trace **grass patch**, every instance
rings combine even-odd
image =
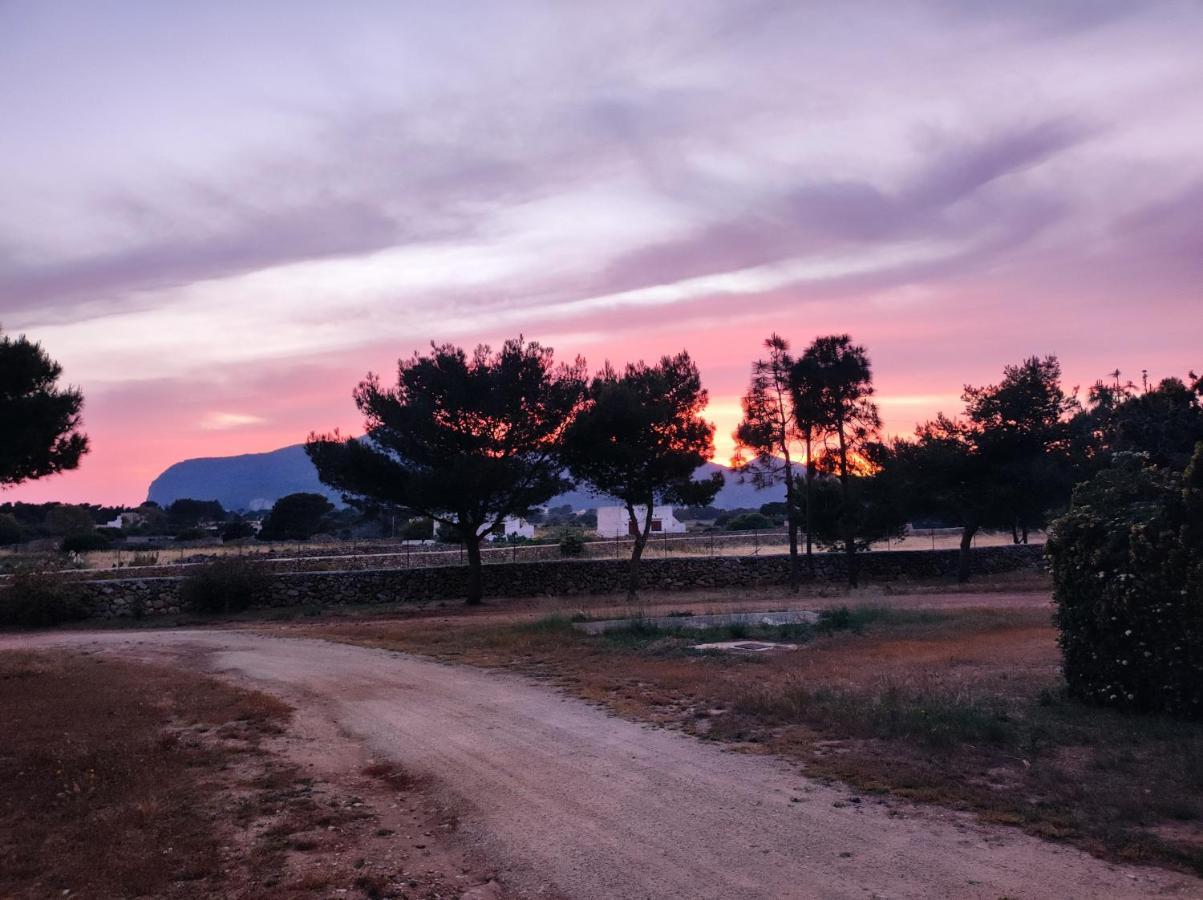
[[[766,686],[737,699],[733,706],[735,713],[775,724],[805,723],[821,730],[846,736],[920,741],[932,747],[949,747],[965,744],[1011,745],[1019,742],[1019,730],[1002,705],[992,698],[968,695],[954,696],[935,690],[912,690],[893,683],[885,683],[879,690],[870,692],[821,687],[815,688],[796,684]]]
[[[228,726],[236,727],[243,756],[260,736],[279,728],[290,715],[289,707],[265,695],[234,689],[213,680],[185,673],[74,654],[0,653],[0,717],[5,729],[0,765],[0,896],[45,896],[65,894],[100,897],[171,895],[173,882],[219,881],[223,876],[221,820],[212,795],[212,782],[228,764],[225,752],[200,734]]]

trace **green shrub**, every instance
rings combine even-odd
[[[726,522],[726,528],[731,531],[771,530],[776,524],[770,518],[758,512],[751,512],[735,516]]]
[[[81,553],[105,549],[112,543],[106,535],[93,531],[91,532],[79,532],[70,534],[63,538],[60,548],[63,552],[74,553]]]
[[[261,598],[270,587],[272,576],[269,571],[251,561],[234,558],[224,558],[205,564],[182,580],[179,590],[181,605],[202,612],[227,612],[245,609]]]
[[[1141,455],[1118,455],[1113,466],[1076,488],[1069,512],[1055,523],[1047,548],[1052,558],[1057,622],[1068,692],[1081,700],[1133,710],[1162,712],[1203,719],[1203,448],[1201,444],[1185,475],[1151,466]]]
[[[583,534],[578,530],[569,530],[567,529],[561,532],[559,539],[559,549],[561,556],[574,558],[583,555],[585,548],[585,543]]]
[[[404,540],[431,540],[434,536],[434,524],[432,520],[424,518],[414,518],[406,521],[399,529],[398,536]]]
[[[28,571],[14,574],[0,590],[0,627],[17,628],[44,628],[87,618],[93,611],[79,585],[44,571]]]

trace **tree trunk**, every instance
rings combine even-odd
[[[855,539],[850,491],[850,474],[848,466],[846,438],[842,422],[837,422],[837,429],[839,444],[842,505],[843,533],[849,587],[858,587],[858,561],[856,556]]]
[[[1029,530],[1026,522],[1021,526],[1021,532],[1022,542],[1025,546],[1029,543]]]
[[[958,582],[963,583],[968,581],[970,577],[971,554],[973,538],[980,527],[975,523],[966,523],[962,531],[958,563]]]
[[[643,551],[646,545],[650,531],[653,514],[653,506],[650,501],[646,507],[646,514],[644,523],[640,526],[632,504],[627,504],[629,520],[635,532],[633,550],[629,565],[628,592],[627,596],[628,602],[637,602],[641,579],[640,574],[640,563]]]
[[[806,540],[805,549],[809,571],[812,579],[814,575],[813,547],[812,540],[813,514],[812,505],[813,501],[812,488],[815,469],[813,457],[812,434],[808,429],[805,436],[806,455],[805,488],[806,513],[805,520],[805,528]]]
[[[1018,520],[1012,521],[1011,529],[1013,544],[1017,545],[1021,542],[1019,532]]]
[[[468,573],[468,580],[466,601],[468,605],[478,605],[482,603],[483,589],[483,579],[480,537],[473,533],[462,535],[467,555]]]
[[[800,585],[800,578],[798,552],[798,525],[796,509],[796,488],[794,481],[791,461],[787,450],[784,457],[784,467],[786,482],[787,525],[789,538],[789,588],[792,593],[796,593]]]

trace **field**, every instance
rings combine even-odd
[[[342,541],[328,540],[307,542],[169,543],[152,550],[136,551],[115,548],[85,552],[72,559],[62,554],[7,548],[0,549],[0,573],[11,567],[49,566],[116,575],[117,571],[146,576],[154,574],[154,567],[178,566],[214,558],[234,556],[270,561],[275,569],[404,568],[464,564],[464,551],[459,545],[432,542],[399,542],[386,540]],[[783,531],[696,533],[650,536],[644,558],[781,555],[788,552],[787,537]],[[495,564],[561,558],[556,540],[545,534],[543,543],[487,544],[482,551],[483,562]],[[875,551],[958,549],[960,540],[959,528],[914,531],[903,540],[882,541],[872,545]],[[631,540],[601,539],[588,535],[580,558],[625,559],[631,555]],[[976,547],[1012,545],[1011,533],[982,531],[973,539]],[[1046,538],[1042,531],[1031,534],[1031,542],[1041,545]]]
[[[823,611],[818,625],[687,634],[637,624],[625,630],[590,637],[573,627],[575,621],[632,613],[608,600],[534,601],[475,612],[446,610],[274,625],[273,630],[420,653],[458,663],[510,669],[538,677],[628,718],[655,723],[750,752],[782,754],[801,763],[808,775],[848,783],[866,795],[887,794],[974,812],[985,821],[1010,824],[1046,838],[1068,841],[1105,857],[1203,871],[1203,725],[1158,718],[1125,716],[1083,706],[1064,696],[1048,594],[1039,584],[1019,577],[969,595],[936,586],[906,594],[868,592],[789,598],[778,592],[735,597],[713,594],[652,596],[636,613],[686,615],[734,609],[808,608]],[[793,642],[800,649],[760,654],[695,652],[693,643],[724,639],[762,638]]]

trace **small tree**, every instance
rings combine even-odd
[[[366,435],[359,439],[342,439],[337,435],[311,435],[305,447],[323,482],[356,497],[400,505],[455,530],[464,543],[469,567],[467,602],[480,603],[482,596],[481,540],[508,516],[522,514],[568,488],[558,456],[564,430],[582,402],[585,387],[584,361],[578,358],[572,365],[555,365],[552,350],[520,338],[506,342],[498,353],[482,345],[470,356],[453,345],[432,346],[431,353],[400,361],[397,387],[386,390],[372,373],[355,391],[355,400],[366,421]]]
[[[88,439],[80,430],[83,395],[78,389],[57,387],[62,367],[49,357],[39,344],[30,342],[23,336],[14,339],[0,335],[0,488],[76,468],[81,458],[88,450]]]
[[[1027,543],[1029,529],[1044,526],[1049,508],[1066,504],[1072,484],[1070,460],[1070,417],[1080,409],[1077,400],[1061,388],[1061,370],[1057,356],[1030,357],[1018,365],[1006,366],[1000,383],[983,387],[966,386],[962,395],[971,438],[989,470],[989,476],[998,481],[997,504],[991,511],[992,524],[1001,524],[1011,529],[1015,543]]]
[[[700,417],[708,399],[695,364],[685,351],[675,356],[665,356],[653,367],[643,362],[628,365],[621,376],[609,365],[592,380],[587,404],[566,431],[563,458],[574,478],[586,483],[594,493],[617,497],[626,508],[634,540],[627,591],[632,599],[637,595],[640,582],[640,560],[652,526],[654,506],[659,502],[702,506],[712,501],[724,482],[720,472],[700,482],[693,479],[694,472],[713,454],[714,426]],[[637,518],[642,509],[643,522]]]
[[[795,365],[786,340],[774,333],[763,343],[768,357],[754,361],[750,387],[742,399],[743,417],[733,434],[736,446],[731,467],[762,489],[779,482],[784,483],[786,493],[785,514],[788,533],[790,564],[790,590],[797,591],[800,581],[798,558],[799,504],[795,494],[798,484],[795,474],[795,460],[800,456],[806,459],[808,470],[812,467],[810,452],[814,431],[808,418],[801,427],[795,410],[798,393],[791,391],[791,374]],[[810,548],[809,527],[807,533],[808,557]],[[805,485],[808,490],[812,479],[806,478]]]
[[[876,440],[881,425],[878,410],[872,399],[874,392],[870,362],[865,348],[852,343],[849,335],[835,335],[817,338],[794,366],[795,405],[798,410],[809,409],[814,422],[837,442],[831,454],[831,467],[839,477],[843,499],[842,529],[849,585],[855,587],[858,583],[856,519],[852,480],[858,469],[863,468],[866,448]]]
[[[327,517],[334,509],[334,505],[323,495],[310,492],[299,492],[284,496],[276,501],[263,524],[258,536],[262,540],[306,540],[323,529]]]

